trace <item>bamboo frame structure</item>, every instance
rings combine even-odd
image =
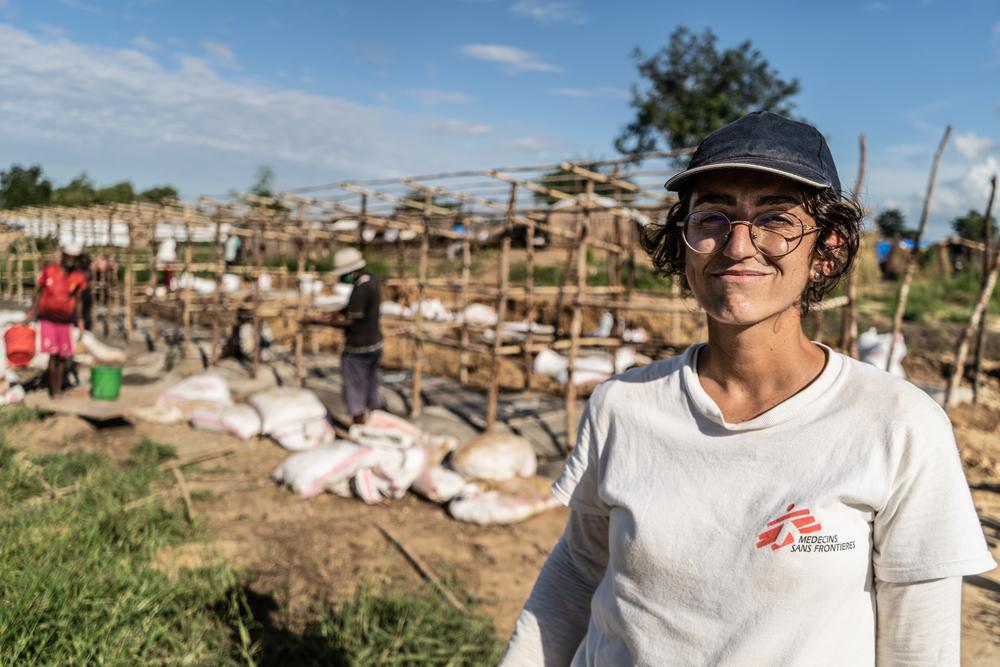
[[[502,391],[541,388],[560,390],[565,397],[567,448],[576,437],[577,397],[585,390],[571,381],[586,354],[613,352],[624,345],[635,345],[651,358],[694,342],[683,335],[682,321],[703,315],[682,297],[676,280],[659,292],[636,289],[640,226],[663,219],[675,200],[659,188],[673,168],[649,168],[625,159],[602,163],[615,168],[611,174],[594,171],[600,163],[543,165],[327,184],[267,198],[244,194],[226,202],[203,197],[189,204],[133,204],[72,209],[56,207],[0,211],[0,222],[23,231],[0,262],[0,288],[6,296],[23,295],[29,241],[48,238],[53,240],[35,262],[55,258],[58,243],[74,238],[95,253],[118,257],[123,279],[108,285],[106,321],[121,316],[130,337],[141,315],[151,319],[150,341],[159,343],[162,328],[176,327],[185,350],[210,340],[212,363],[221,356],[221,339],[241,308],[249,312],[254,329],[253,374],[261,367],[261,328],[264,322],[287,320],[285,344],[299,384],[308,374],[305,352],[309,311],[323,306],[304,287],[314,274],[328,286],[335,281],[318,269],[340,246],[351,245],[391,266],[395,255],[396,270],[382,276],[381,287],[411,309],[413,317],[384,317],[392,338],[413,347],[402,363],[412,369],[411,413],[420,415],[425,371],[451,372],[428,363],[434,348],[457,350],[456,374],[460,382],[485,388],[484,424],[489,431],[499,422]],[[535,356],[545,349],[566,352],[567,376],[561,387],[534,371]],[[452,303],[456,319],[441,322],[426,316],[422,304],[435,297]],[[654,334],[647,343],[627,343],[626,324],[644,316]],[[474,324],[464,315],[471,304],[492,305],[497,319],[487,327]],[[584,330],[605,311],[614,315],[611,336],[585,335]],[[232,236],[242,240],[244,261],[226,263],[225,244]],[[181,241],[182,258],[157,259],[157,244]],[[555,284],[539,284],[537,272],[556,263],[564,267]],[[448,266],[448,249],[461,260],[447,275],[433,275],[432,264]],[[522,372],[523,384],[512,387],[501,372],[511,364]],[[180,279],[180,289],[160,283],[160,275],[169,271]],[[821,303],[817,311],[848,305],[847,297]],[[284,263],[286,248],[294,248],[294,269]],[[601,267],[607,284],[598,284],[591,274]],[[523,327],[523,335],[511,337],[511,324]],[[266,273],[277,278],[268,290],[263,283]],[[416,254],[417,271],[406,267]],[[482,265],[493,261],[495,273]]]

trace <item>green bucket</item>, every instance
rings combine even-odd
[[[94,366],[91,370],[91,397],[98,400],[115,400],[119,397],[122,374],[122,368],[119,366]]]

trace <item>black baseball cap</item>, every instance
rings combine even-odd
[[[840,193],[841,187],[836,167],[825,138],[817,129],[808,124],[792,120],[771,112],[760,111],[749,114],[709,134],[698,146],[687,168],[671,177],[664,186],[669,191],[682,191],[690,187],[692,177],[708,171],[727,168],[744,168],[772,173],[817,188],[831,188]]]

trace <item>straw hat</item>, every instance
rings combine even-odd
[[[79,257],[82,253],[82,246],[78,243],[70,242],[62,245],[61,248],[61,253],[66,256],[71,257]]]
[[[361,252],[354,248],[344,248],[337,251],[334,255],[332,273],[338,276],[346,274],[364,268],[366,264],[365,260]]]

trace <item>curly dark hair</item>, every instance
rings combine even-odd
[[[831,262],[832,268],[818,280],[810,280],[801,296],[800,311],[803,316],[838,284],[841,278],[848,273],[855,260],[859,246],[861,221],[864,213],[856,198],[844,196],[831,188],[818,189],[802,187],[803,206],[820,227],[813,254]],[[691,190],[679,193],[679,201],[670,208],[664,221],[647,225],[640,235],[640,245],[650,257],[655,269],[664,275],[678,275],[685,279],[685,254],[686,248],[678,222],[682,221],[688,214],[691,198]],[[843,242],[836,246],[831,246],[826,243],[835,233]]]

